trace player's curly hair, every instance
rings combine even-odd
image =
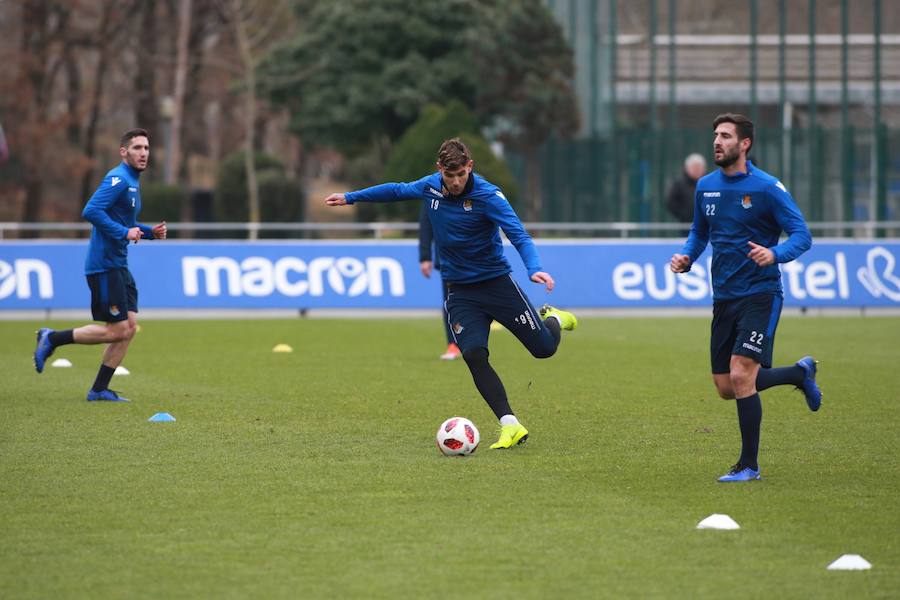
[[[444,169],[454,170],[463,167],[472,159],[468,147],[458,138],[452,138],[443,142],[439,150],[437,163]]]

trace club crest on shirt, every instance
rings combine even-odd
[[[117,305],[110,305],[109,309],[109,313],[113,316],[117,316],[121,313]]]
[[[751,195],[747,194],[749,195],[744,195],[742,198],[742,206],[744,209],[748,209],[752,208]]]
[[[456,323],[452,326],[455,334],[458,335],[464,330],[464,328],[460,323]]]
[[[472,200],[468,199],[467,199],[463,201],[463,205],[464,211],[468,211],[467,212],[472,210],[473,206]]]

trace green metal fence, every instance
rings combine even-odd
[[[900,220],[900,122],[894,110],[900,100],[900,39],[891,5],[880,0],[830,0],[750,0],[746,3],[712,0],[701,3],[683,0],[545,0],[573,48],[576,65],[575,89],[579,98],[584,126],[575,140],[550,140],[542,150],[542,221],[619,221],[664,222],[673,220],[664,207],[667,189],[680,174],[685,155],[696,151],[706,156],[711,169],[712,118],[727,110],[748,114],[756,123],[756,138],[751,156],[757,165],[782,180],[810,221],[847,221],[849,234],[854,222]],[[731,70],[725,75],[691,71],[693,57],[715,57],[720,51]],[[718,14],[715,30],[703,29],[693,17]],[[715,95],[724,87],[740,88],[737,100],[720,100]],[[511,156],[513,171],[522,173],[522,162]],[[713,37],[723,39],[719,46],[710,46]]]
[[[672,222],[664,203],[668,189],[681,174],[684,157],[693,152],[704,154],[711,169],[715,167],[711,157],[712,129],[689,129],[669,130],[627,129],[608,136],[549,142],[542,149],[542,221],[571,222],[596,221]],[[900,160],[888,165],[886,147],[900,147],[900,131],[883,128],[877,130],[850,127],[842,129],[799,129],[759,128],[750,157],[757,166],[782,180],[808,219],[814,221],[857,221],[880,220],[900,220]],[[510,161],[514,171],[523,169],[522,162],[513,157]]]

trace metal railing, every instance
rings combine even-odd
[[[385,239],[416,232],[419,226],[418,222],[368,222],[291,223],[263,222],[259,223],[239,222],[204,223],[181,222],[168,224],[169,231],[230,233],[239,232],[261,239],[269,239],[262,234],[277,232],[305,232],[309,233],[346,232],[369,235],[376,239]],[[526,229],[532,232],[543,232],[557,237],[569,233],[585,234],[594,233],[602,237],[646,237],[650,234],[668,234],[676,237],[688,229],[690,224],[678,223],[607,222],[539,222],[525,224]],[[811,222],[807,224],[814,235],[865,239],[900,235],[900,221],[863,221],[841,222]],[[88,234],[92,224],[83,222],[28,223],[0,222],[0,240],[8,239],[8,233],[15,232],[41,233],[50,232],[80,232]]]

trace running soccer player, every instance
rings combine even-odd
[[[572,330],[578,325],[573,313],[544,305],[539,316],[524,292],[512,278],[510,265],[503,255],[503,246],[498,228],[502,228],[522,259],[531,281],[544,285],[548,292],[554,288],[554,281],[550,274],[543,271],[535,246],[516,214],[499,188],[472,171],[474,166],[468,149],[460,139],[454,138],[443,142],[438,153],[437,172],[412,183],[387,183],[348,193],[331,194],[325,201],[330,207],[361,202],[385,202],[413,199],[422,200],[428,213],[441,265],[441,276],[447,283],[445,306],[454,341],[460,349],[477,388],[500,422],[500,436],[491,449],[506,449],[527,441],[528,432],[512,411],[503,384],[489,362],[488,340],[492,319],[502,324],[537,358],[548,358],[556,352],[561,336],[561,329]]]
[[[164,221],[152,227],[136,222],[141,209],[139,177],[148,165],[150,151],[148,131],[142,129],[131,129],[122,135],[119,151],[122,162],[107,174],[84,208],[82,216],[93,225],[85,266],[85,273],[91,293],[91,307],[93,319],[105,325],[91,324],[79,328],[59,331],[42,327],[37,333],[37,344],[34,354],[34,363],[38,374],[43,371],[46,361],[57,347],[68,344],[107,344],[98,373],[92,387],[87,394],[87,401],[104,401],[127,402],[128,400],[109,388],[111,377],[124,358],[129,345],[137,330],[138,295],[136,286],[127,264],[128,243],[144,239],[166,239],[168,227]]]
[[[713,314],[710,349],[713,380],[721,399],[735,399],[742,442],[740,458],[728,473],[719,478],[720,482],[760,480],[758,456],[762,410],[759,392],[777,385],[793,385],[802,390],[809,410],[819,410],[822,394],[816,382],[817,362],[809,355],[789,367],[771,368],[775,333],[783,303],[781,276],[778,264],[793,261],[811,247],[811,236],[802,214],[783,184],[774,177],[755,167],[747,157],[753,142],[754,124],[744,115],[725,113],[713,121],[715,163],[721,168],[699,179],[696,190],[693,223],[682,253],[673,255],[669,266],[674,273],[687,273],[708,244],[712,243]],[[778,243],[783,230],[789,237]]]

